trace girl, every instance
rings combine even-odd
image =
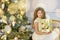
[[[36,8],[35,12],[34,12],[33,28],[34,28],[34,33],[33,33],[32,38],[33,40],[58,40],[58,39],[56,39],[58,36],[59,35],[59,30],[57,28],[51,31],[49,28],[48,30],[50,30],[49,32],[42,32],[42,25],[43,23],[41,24],[41,22],[43,22],[43,19],[46,19],[45,12],[43,8],[40,7]],[[40,21],[42,21],[40,22]]]

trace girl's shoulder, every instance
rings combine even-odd
[[[40,20],[41,19],[37,18],[33,21],[35,22],[39,22]]]

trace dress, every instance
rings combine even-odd
[[[33,32],[32,39],[35,40],[59,40],[58,35],[59,37],[59,29],[57,28],[55,28],[51,33],[46,35],[40,35],[35,33],[37,32]],[[38,22],[39,23],[40,19],[39,21],[39,18],[35,18],[37,19],[33,22]],[[38,23],[38,25],[39,30],[43,27],[41,27]],[[39,26],[40,26],[40,27],[39,28]]]

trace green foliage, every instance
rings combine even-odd
[[[19,15],[21,14],[18,12],[14,13],[16,14],[11,14],[6,10],[8,10],[8,6],[14,1],[10,0],[8,1],[10,2],[9,5],[6,1],[4,4],[5,4],[4,10],[3,8],[4,12],[4,14],[7,18],[7,24],[3,23],[0,23],[0,29],[4,29],[4,26],[7,25],[11,24],[12,30],[12,32],[11,33],[7,35],[7,40],[13,39],[14,37],[18,37],[19,39],[28,40],[29,38],[29,34],[32,32],[28,30],[29,31],[25,31],[27,30],[27,28],[23,31],[25,32],[19,31],[21,29],[19,29],[22,25],[25,26],[28,24],[27,20],[28,22],[28,18],[25,14],[22,16],[22,20]],[[12,26],[12,22],[8,22],[11,21],[9,19],[11,16],[12,15],[16,17],[16,21],[15,19],[16,23],[15,26]],[[21,0],[17,0],[19,1]],[[17,18],[17,16],[18,16],[18,17]]]

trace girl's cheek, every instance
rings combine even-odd
[[[40,16],[42,16],[42,14],[37,14]]]

